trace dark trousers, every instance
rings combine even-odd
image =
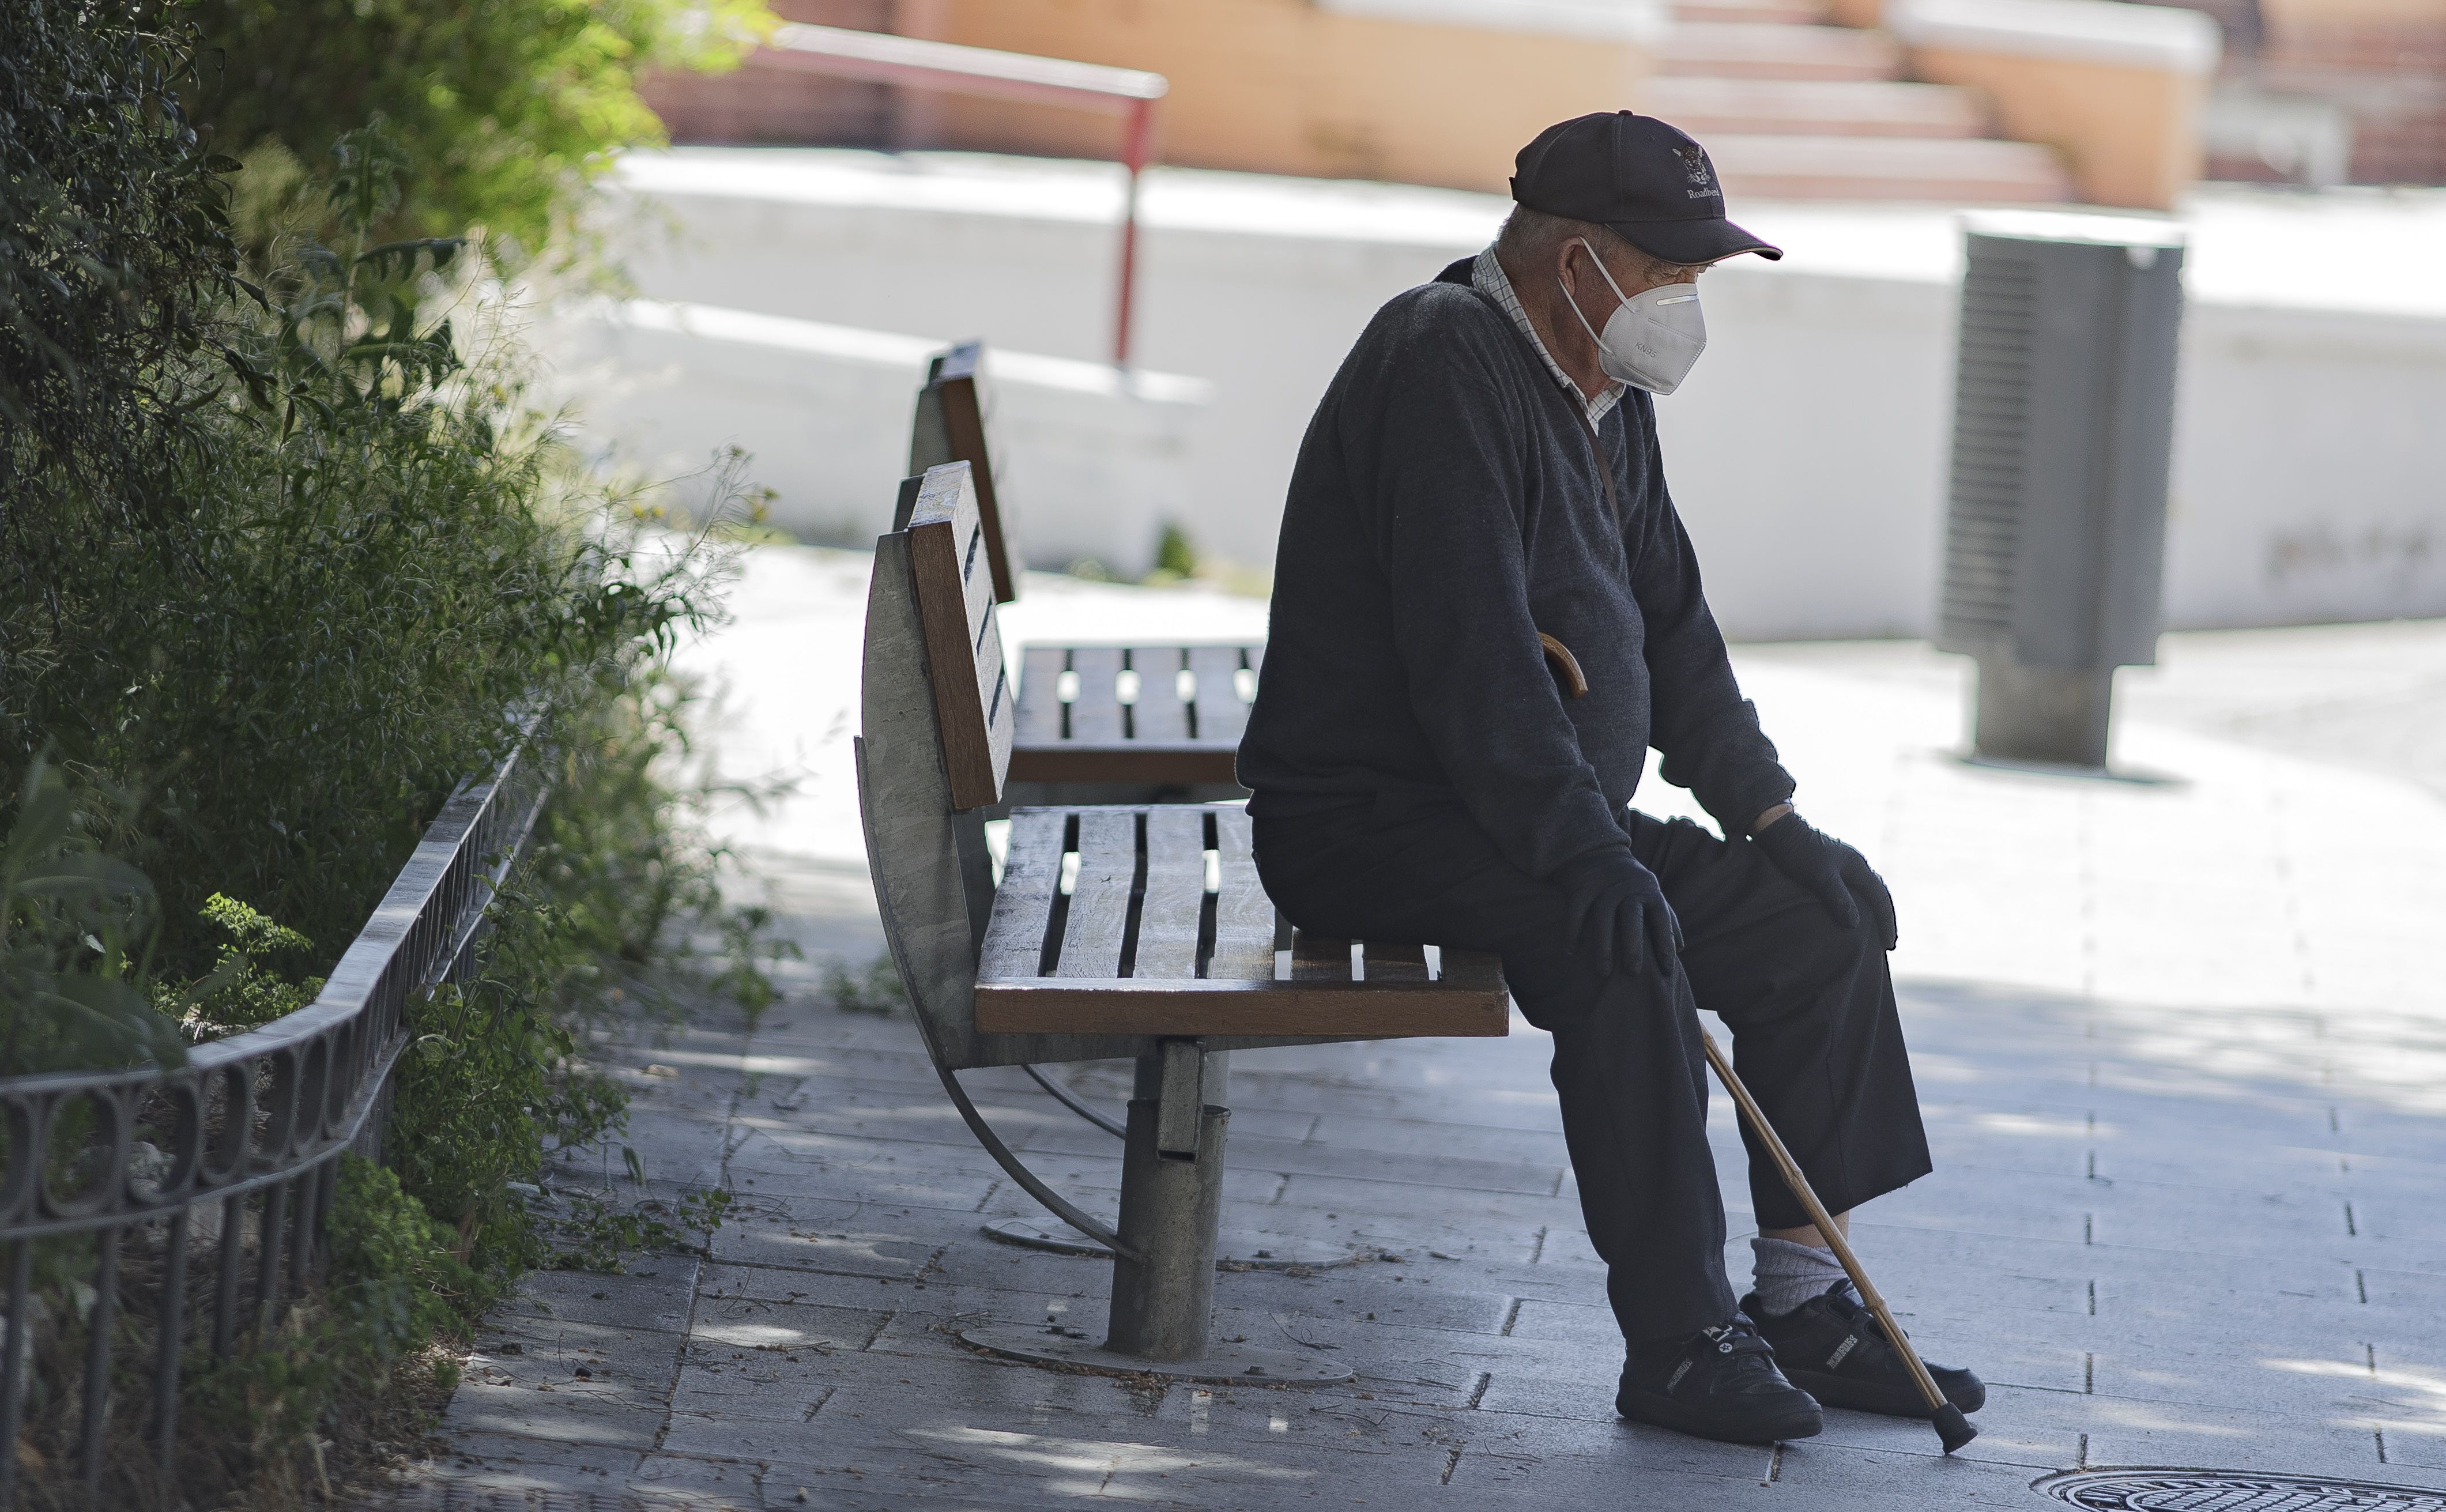
[[[1695,1010],[1715,1011],[1732,1030],[1735,1065],[1831,1213],[1842,1213],[1931,1170],[1882,942],[1864,928],[1844,928],[1746,841],[1725,842],[1697,824],[1630,813],[1623,820],[1636,855],[1658,876],[1686,941],[1678,964],[1626,973],[1572,947],[1563,894],[1512,865],[1463,809],[1378,803],[1375,807],[1255,822],[1257,867],[1271,898],[1298,927],[1324,935],[1498,952],[1521,1012],[1555,1040],[1552,1072],[1590,1236],[1609,1269],[1608,1294],[1628,1340],[1675,1338],[1725,1320],[1737,1305],[1722,1266],[1726,1223],[1704,1123],[1709,1083]],[[1809,1220],[1747,1127],[1753,1205],[1761,1228],[1796,1228]]]

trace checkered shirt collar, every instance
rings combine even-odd
[[[1491,245],[1474,260],[1471,276],[1474,287],[1499,303],[1536,352],[1553,379],[1572,400],[1581,404],[1591,427],[1598,425],[1621,399],[1625,386],[1613,381],[1594,400],[1586,399],[1579,387],[1558,365],[1536,331]]]

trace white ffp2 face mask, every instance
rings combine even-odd
[[[1591,327],[1566,287],[1567,301],[1599,349],[1601,369],[1609,378],[1659,395],[1671,395],[1685,378],[1705,348],[1706,332],[1698,292],[1694,284],[1666,284],[1626,298],[1593,249],[1583,238],[1578,244],[1588,251],[1599,273],[1622,301],[1601,333]]]

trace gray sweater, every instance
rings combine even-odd
[[[1364,803],[1464,807],[1518,866],[1536,878],[1628,842],[1615,817],[1633,796],[1651,743],[1665,754],[1665,778],[1690,789],[1731,836],[1794,789],[1737,685],[1664,477],[1650,395],[1633,389],[1593,431],[1505,312],[1470,285],[1467,258],[1383,306],[1360,338],[1316,410],[1296,461],[1279,541],[1269,646],[1237,770],[1258,818],[1289,817]],[[1584,698],[1566,697],[1539,645],[1542,631],[1573,652],[1590,687]],[[1596,467],[1599,444],[1613,476],[1612,501]]]

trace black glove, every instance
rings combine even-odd
[[[1570,898],[1570,932],[1575,945],[1588,949],[1625,973],[1633,973],[1651,961],[1658,973],[1668,973],[1684,944],[1680,925],[1655,877],[1626,846],[1611,846],[1569,861],[1551,879]]]
[[[1844,927],[1857,927],[1861,920],[1859,903],[1864,900],[1887,950],[1894,950],[1899,938],[1894,906],[1887,885],[1858,851],[1808,824],[1796,813],[1787,813],[1753,836],[1751,841],[1781,874],[1814,896]]]

